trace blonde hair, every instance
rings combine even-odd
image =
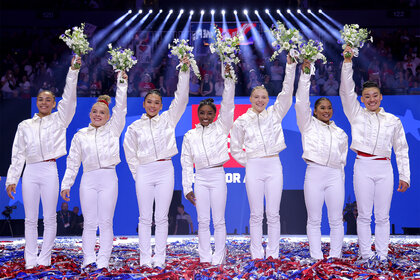
[[[263,86],[265,85],[259,85],[261,86],[256,86],[252,89],[251,94],[251,95],[257,90],[264,90],[267,94],[268,96],[268,92],[267,89]]]
[[[107,105],[108,113],[109,111],[109,106],[111,102],[111,97],[108,95],[101,95],[97,98],[97,102],[93,105],[98,104],[103,104]]]

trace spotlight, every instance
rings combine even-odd
[[[309,9],[306,11],[310,14],[311,14],[311,10]]]
[[[254,11],[254,12],[257,16],[259,14],[257,10]]]
[[[297,13],[300,14],[301,12],[301,10],[299,9],[297,9]]]
[[[323,13],[322,9],[319,9],[318,11],[319,13]]]
[[[184,12],[184,10],[182,8],[180,11],[180,14],[183,14]]]
[[[193,15],[194,13],[194,11],[192,10],[190,10],[190,15]]]
[[[153,10],[151,8],[149,11],[149,14],[153,13]]]
[[[173,13],[173,10],[171,8],[169,11],[169,14]]]
[[[214,15],[215,12],[213,8],[211,11],[211,15]]]
[[[291,11],[290,9],[289,9],[287,9],[287,13],[289,13],[290,15]]]
[[[234,13],[236,16],[237,14],[237,10],[234,10],[233,14]]]
[[[246,16],[248,14],[248,10],[246,9],[244,9],[243,12]]]
[[[128,12],[128,14],[131,14],[132,12],[131,8]]]
[[[280,10],[278,9],[275,11],[279,14],[281,14]]]
[[[203,10],[201,10],[200,14],[201,12],[201,15],[204,15],[205,11]]]
[[[160,8],[159,13],[162,13],[164,11],[161,9]]]
[[[140,8],[138,12],[140,14],[143,12]]]
[[[225,11],[224,8],[221,12],[222,15],[225,15]]]
[[[269,9],[265,9],[265,13],[268,14],[269,14]]]

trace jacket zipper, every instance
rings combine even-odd
[[[43,154],[42,145],[41,136],[41,132],[42,118],[40,118],[39,131],[39,136],[40,150],[42,159],[45,160]]]
[[[262,140],[264,148],[265,154],[266,155],[267,155],[267,151],[263,136],[261,130],[260,126],[260,122],[259,115],[257,115],[258,119],[258,126],[259,130]]]
[[[209,167],[210,165],[209,159],[208,157],[204,143],[204,137],[203,139],[204,134],[204,130],[205,128],[204,126],[202,132],[202,136],[201,138],[204,151],[208,164]]]
[[[156,146],[154,141],[154,137],[152,129],[151,120],[149,117],[149,123],[150,131],[152,136],[152,140],[154,148],[156,159],[158,159],[158,156]]]
[[[99,167],[101,168],[101,166],[99,156],[97,142],[97,129],[96,127],[95,134],[95,145],[97,157]]]
[[[330,142],[329,153],[327,163],[327,167],[330,160],[332,145],[332,135],[331,130],[329,125],[328,128],[330,135]]]
[[[377,144],[379,136],[380,128],[380,120],[378,115],[376,112],[376,116],[378,121],[378,130],[375,144],[374,148],[371,154],[374,155],[375,155],[374,153],[376,149]]]

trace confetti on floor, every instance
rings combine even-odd
[[[363,263],[357,260],[358,247],[356,238],[346,238],[344,243],[342,259],[326,259],[319,261],[312,260],[309,256],[308,244],[305,236],[299,236],[282,237],[280,244],[280,259],[273,259],[251,260],[249,250],[249,237],[237,236],[229,236],[227,242],[227,251],[226,264],[218,266],[200,263],[197,251],[198,241],[197,237],[172,237],[168,239],[166,268],[151,268],[139,266],[138,242],[136,237],[121,237],[115,238],[109,270],[96,270],[93,266],[88,270],[81,270],[83,256],[81,248],[81,237],[57,238],[52,257],[52,267],[38,267],[28,270],[24,269],[24,240],[16,238],[0,240],[0,278],[5,279],[174,279],[178,280],[185,279],[302,279],[420,279],[420,237],[393,237],[391,241],[388,261],[382,262],[373,260]],[[326,255],[329,249],[327,242],[323,242],[323,250]],[[329,241],[326,237],[322,241]]]

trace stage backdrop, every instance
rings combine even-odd
[[[405,130],[410,149],[411,177],[411,186],[406,193],[397,193],[395,188],[390,215],[391,224],[395,224],[395,233],[399,234],[403,233],[402,227],[420,227],[420,191],[419,187],[420,181],[418,173],[420,169],[420,96],[384,96],[382,104],[387,111],[396,115],[402,120]],[[245,169],[232,160],[225,164],[228,192],[226,211],[226,219],[227,233],[244,234],[249,226],[249,207],[244,183]],[[125,129],[120,140],[121,150],[121,163],[116,167],[119,180],[119,191],[114,220],[114,235],[125,235],[136,234],[136,229],[138,222],[138,209],[135,190],[135,184],[126,162],[122,146]],[[296,125],[296,116],[293,104],[282,123],[287,147],[280,155],[284,174],[284,190],[303,190],[304,178],[306,165],[302,158],[301,136]],[[176,129],[176,137],[179,154],[173,157],[173,162],[175,169],[175,190],[182,190],[182,185],[180,157],[183,136],[197,121],[195,110],[201,98],[191,98],[188,106]],[[67,151],[73,136],[78,130],[89,124],[89,112],[95,98],[78,98],[76,114],[67,131]],[[10,200],[4,190],[5,177],[1,180],[0,205],[2,211],[6,205],[16,205],[17,209],[13,210],[12,219],[24,219],[20,182],[14,200]],[[354,151],[349,151],[345,169],[346,179],[345,203],[355,201],[352,183],[352,178],[355,155]],[[333,118],[337,125],[345,130],[351,142],[350,126],[343,112],[339,96],[330,97],[333,104],[334,112]],[[126,120],[126,127],[139,118],[144,111],[142,104],[144,98],[128,98],[128,112]],[[71,192],[70,210],[75,206],[80,206],[79,195],[79,186],[82,173],[82,167]],[[249,99],[237,97],[235,101],[235,118],[245,112],[249,106]],[[192,215],[195,230],[197,230],[197,217],[195,208],[184,198],[181,199],[186,211]],[[65,171],[66,157],[62,157],[57,162],[61,182]],[[324,205],[322,228],[322,233],[326,235],[329,231],[326,216],[326,210]],[[395,186],[399,183],[394,153],[392,157]],[[294,216],[294,210],[282,209],[282,214],[290,218]],[[172,98],[163,98],[163,110],[167,110]],[[36,112],[35,99],[32,99],[32,114]],[[221,99],[216,97],[214,102],[220,105]],[[311,97],[311,104],[319,97]],[[63,201],[59,198],[57,210]],[[275,99],[271,98],[269,105],[273,104]],[[289,200],[287,205],[294,205]],[[284,196],[285,199],[294,196]],[[39,215],[42,217],[42,208]]]

